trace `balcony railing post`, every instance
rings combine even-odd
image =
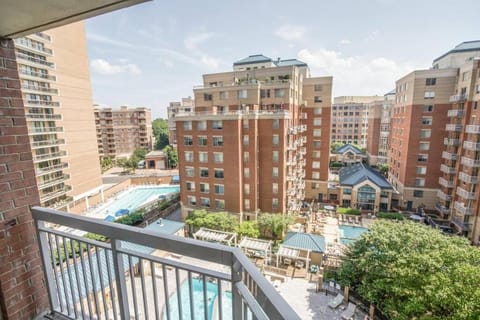
[[[60,309],[59,302],[59,297],[58,295],[54,273],[55,265],[51,258],[49,251],[49,246],[47,236],[45,232],[39,230],[44,228],[45,224],[43,221],[36,220],[35,225],[37,229],[37,236],[40,249],[41,258],[43,263],[42,266],[44,270],[45,278],[47,286],[49,293],[49,300],[52,311]]]
[[[240,262],[236,258],[234,254],[232,257],[231,273],[232,277],[232,315],[233,319],[243,319],[242,315],[243,305],[242,298],[235,285],[237,283],[242,281],[241,269],[242,269]]]
[[[129,308],[127,287],[126,282],[124,265],[123,258],[123,254],[119,253],[117,250],[121,248],[121,241],[116,239],[111,239],[111,245],[115,275],[115,279],[117,291],[117,295],[119,303],[119,308],[121,319],[130,319],[130,313]]]

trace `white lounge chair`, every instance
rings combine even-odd
[[[329,302],[328,305],[330,308],[335,309],[342,304],[343,300],[344,300],[344,296],[343,295],[339,293],[336,297]]]
[[[341,317],[341,318],[345,320],[349,320],[352,319],[355,313],[356,307],[356,305],[350,302],[349,303],[346,309],[342,312]]]

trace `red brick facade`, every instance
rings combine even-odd
[[[45,286],[41,260],[34,226],[29,206],[40,204],[36,183],[31,151],[28,136],[24,108],[18,75],[15,53],[12,40],[0,44],[0,306],[2,319],[30,319],[41,312],[48,308],[48,296]]]

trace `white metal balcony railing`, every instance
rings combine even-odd
[[[39,190],[45,189],[46,188],[51,187],[58,184],[66,181],[70,179],[70,175],[66,174],[63,174],[62,176],[52,179],[43,181],[38,183],[38,186]]]
[[[52,114],[34,113],[30,113],[26,115],[27,120],[35,121],[42,120],[60,120],[62,119],[62,115],[58,114]]]
[[[53,107],[59,107],[60,105],[60,103],[59,102],[40,100],[27,100],[26,103],[28,105],[32,105],[38,107],[38,106]]]
[[[473,159],[463,156],[462,156],[461,160],[461,164],[470,167],[480,167],[480,159]]]
[[[456,201],[454,205],[454,209],[455,208],[457,212],[461,213],[463,215],[472,215],[473,213],[473,208],[468,207],[463,203]]]
[[[51,308],[54,314],[72,319],[103,318],[121,319],[142,318],[171,319],[201,318],[208,319],[216,314],[218,319],[300,319],[295,312],[243,253],[237,248],[177,236],[165,235],[137,228],[33,206],[32,214],[36,224]],[[52,224],[102,235],[108,238],[110,242],[100,242],[52,228]],[[170,259],[152,254],[157,250],[169,252],[171,256],[182,257],[189,259]],[[217,299],[210,312],[207,307],[212,290]],[[202,266],[206,262],[220,267],[210,268]],[[72,259],[65,258],[70,250]],[[170,294],[176,291],[186,294]],[[198,305],[205,306],[198,311]],[[200,259],[203,263],[195,263]]]
[[[464,149],[474,151],[480,151],[480,143],[478,143],[470,141],[464,141],[463,146]]]
[[[44,66],[46,66],[50,68],[54,68],[55,66],[55,64],[51,62],[49,62],[45,60],[30,56],[29,55],[17,52],[16,55],[17,58],[24,61],[27,61]]]
[[[45,92],[45,93],[58,94],[58,89],[46,87],[44,86],[36,86],[22,85],[22,89],[23,89],[26,91]]]
[[[57,198],[65,196],[67,192],[68,192],[72,190],[72,187],[68,185],[64,185],[64,186],[56,190],[49,192],[42,192],[44,191],[40,190],[40,202],[43,203],[51,200]]]
[[[451,209],[447,208],[440,203],[437,203],[435,206],[435,207],[439,212],[443,214],[448,215],[450,214],[450,210]]]
[[[475,200],[477,197],[475,192],[470,192],[460,187],[457,187],[456,190],[456,194],[463,198],[464,199],[471,200]]]
[[[50,49],[40,45],[36,45],[26,42],[24,39],[20,38],[19,38],[14,40],[15,44],[23,48],[21,49],[25,49],[29,51],[33,51],[37,53],[51,55],[53,54],[53,51]]]
[[[462,128],[462,125],[460,124],[447,124],[446,127],[446,131],[460,132]]]
[[[466,127],[465,129],[466,133],[476,134],[480,134],[480,125],[466,125]]]
[[[451,167],[444,164],[441,164],[440,169],[440,171],[445,172],[443,173],[451,174],[455,173],[455,167]]]
[[[54,133],[63,132],[63,127],[30,127],[29,130],[30,133],[42,134],[43,133]]]
[[[56,81],[56,76],[49,75],[41,72],[36,72],[20,68],[19,71],[19,73],[23,75],[38,78],[42,78],[40,79],[44,80]]]
[[[268,115],[272,115],[277,116],[283,118],[287,118],[290,116],[290,112],[286,110],[234,110],[232,111],[199,111],[183,112],[179,113],[175,116],[174,121],[180,120],[181,121],[185,121],[182,119],[178,119],[181,118],[189,117],[206,116],[218,115],[225,116],[253,116]]]
[[[456,160],[458,159],[458,155],[456,154],[445,151],[442,152],[442,157],[443,159],[452,160]]]
[[[470,229],[471,224],[465,223],[461,218],[453,216],[452,218],[452,222],[454,223],[465,231],[471,230]]]
[[[34,162],[38,162],[45,161],[58,158],[63,157],[67,155],[67,152],[63,150],[61,151],[37,155],[34,156],[33,159]]]
[[[41,167],[36,168],[35,171],[36,175],[38,176],[50,173],[57,171],[59,171],[68,167],[69,166],[68,163],[60,163],[55,165],[39,168]]]
[[[52,146],[56,146],[65,144],[65,139],[51,139],[53,140],[35,141],[31,142],[31,147],[34,148],[42,148]]]
[[[459,172],[458,179],[466,183],[474,184],[478,184],[480,180],[478,176],[473,176],[466,174],[468,173],[463,172]]]
[[[444,177],[439,177],[439,184],[444,187],[448,188],[452,188],[454,184],[453,181],[450,181],[443,178]]]
[[[460,143],[459,139],[453,138],[444,138],[444,145],[458,146]]]
[[[464,110],[462,109],[451,109],[453,110],[448,110],[447,115],[449,117],[463,117],[464,113]]]
[[[451,201],[451,195],[449,195],[445,193],[441,190],[438,190],[437,195],[439,198],[445,201]]]
[[[449,102],[453,102],[452,103],[465,101],[467,99],[467,95],[465,94],[456,94],[458,95],[454,95],[450,96],[449,101]]]

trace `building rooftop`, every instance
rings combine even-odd
[[[348,152],[351,152],[355,154],[362,154],[362,151],[356,147],[350,144],[346,144],[336,149],[334,153],[337,154],[344,154]]]
[[[310,250],[313,252],[317,252],[324,253],[326,249],[325,240],[323,236],[305,233],[295,232],[288,232],[283,243],[282,244],[286,246],[291,247],[308,250]]]
[[[296,59],[288,59],[284,60],[281,60],[275,63],[278,67],[289,66],[294,66],[305,67],[309,66],[306,63]]]
[[[353,186],[358,184],[366,180],[370,180],[374,184],[383,189],[393,189],[392,185],[380,174],[367,165],[360,163],[358,163],[353,165],[342,168],[339,172],[339,178],[341,186]]]
[[[181,222],[165,219],[161,218],[146,227],[144,229],[163,234],[168,234],[172,235],[177,233],[179,230],[183,229],[185,224]]]
[[[257,54],[255,55],[251,55],[247,57],[237,61],[233,64],[234,66],[241,65],[256,63],[272,62],[272,59],[261,54]]]
[[[441,59],[450,54],[455,53],[463,52],[476,51],[480,51],[480,40],[476,40],[472,41],[466,41],[459,44],[449,51],[437,58],[432,61],[435,62]]]
[[[164,152],[159,150],[153,150],[155,151],[151,151],[144,156],[146,157],[152,157],[165,156]]]

